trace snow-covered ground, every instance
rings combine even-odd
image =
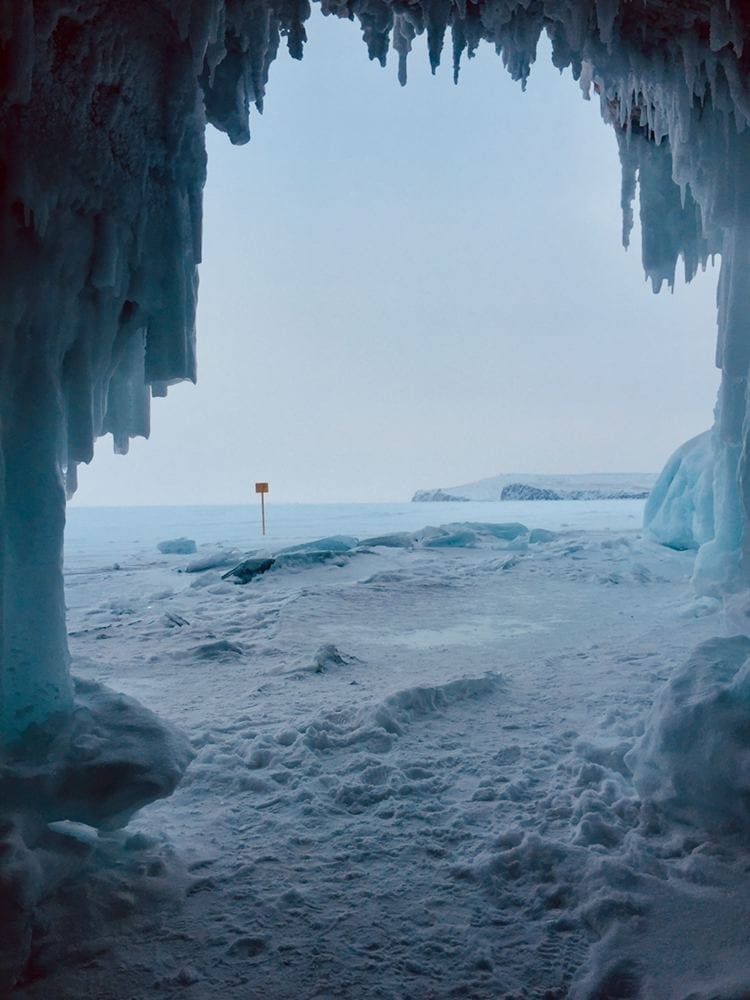
[[[86,829],[66,832],[87,874],[43,908],[30,981],[15,992],[17,998],[316,998],[493,998],[742,996],[750,994],[749,874],[733,842],[668,822],[638,802],[624,757],[637,739],[658,690],[698,643],[722,631],[717,602],[692,600],[688,585],[694,555],[662,548],[639,535],[642,502],[463,503],[454,510],[464,523],[441,532],[420,532],[436,515],[435,504],[270,507],[269,551],[329,535],[390,536],[391,545],[360,546],[322,560],[308,554],[241,586],[221,579],[222,568],[182,573],[194,555],[161,555],[156,542],[184,535],[197,541],[199,556],[221,544],[244,551],[262,548],[255,509],[70,510],[66,561],[70,633],[76,673],[132,695],[189,733],[197,755],[176,794],[145,809],[124,832],[94,837]],[[503,520],[557,532],[530,536],[480,527]],[[419,532],[408,547],[403,533]]]

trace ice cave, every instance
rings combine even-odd
[[[0,993],[22,997],[52,996],[25,976],[41,906],[57,893],[43,920],[66,925],[59,887],[76,878],[86,831],[120,830],[142,806],[174,792],[196,751],[196,743],[135,701],[94,681],[71,679],[62,562],[66,501],[76,490],[77,466],[92,461],[95,438],[109,432],[123,454],[133,436],[148,436],[150,399],[180,380],[195,380],[195,322],[207,123],[238,144],[249,141],[251,106],[262,108],[269,72],[281,44],[302,59],[310,4],[283,0],[158,0],[126,4],[95,0],[5,0],[0,9],[0,199],[3,221],[0,274],[0,790],[0,921]],[[614,767],[605,798],[625,775],[637,791],[641,829],[708,830],[724,854],[714,862],[742,868],[750,824],[750,632],[750,495],[748,383],[750,364],[750,57],[745,49],[750,13],[741,0],[320,0],[323,14],[358,21],[370,58],[385,64],[392,47],[403,85],[413,40],[425,33],[433,71],[448,52],[456,75],[483,42],[493,46],[507,70],[523,87],[533,68],[540,34],[550,37],[555,67],[571,69],[585,99],[599,102],[604,124],[615,132],[622,169],[623,240],[627,245],[639,197],[643,266],[656,291],[673,286],[680,259],[688,281],[715,258],[720,261],[716,362],[722,377],[712,430],[684,445],[669,461],[646,505],[646,526],[666,554],[696,552],[691,584],[697,608],[723,607],[728,635],[700,645],[667,680],[635,742],[620,761],[590,751],[580,781]],[[588,918],[600,940],[596,962],[575,951],[554,960],[567,970],[557,991],[456,985],[456,989],[392,984],[381,993],[329,985],[308,996],[441,996],[738,997],[750,994],[747,948],[735,934],[705,946],[725,958],[691,980],[671,958],[669,886],[652,908],[650,943],[660,973],[639,974],[638,908],[627,891],[627,861],[599,853],[581,863],[596,888],[606,883],[620,923],[602,928]],[[499,838],[483,873],[497,884],[501,870],[517,881],[525,863],[545,873],[581,858],[583,829],[599,849],[610,842],[589,811],[564,862],[531,836]],[[261,996],[251,977],[221,995],[196,984],[189,971],[147,995]],[[403,728],[403,713],[425,711],[423,702],[392,698],[370,724],[390,739]],[[497,688],[488,678],[465,689],[450,685],[430,702],[432,707]],[[307,748],[350,743],[339,729],[305,731]],[[728,906],[739,927],[750,914],[750,900],[738,893]],[[324,646],[314,662],[319,673],[348,659]],[[266,946],[247,936],[231,952],[253,958]],[[303,996],[298,987],[265,988],[265,996]],[[518,531],[494,534],[494,543],[517,544]],[[716,867],[701,876],[709,889],[720,882]],[[632,831],[618,839],[635,851]],[[660,858],[671,857],[665,833]],[[478,880],[476,867],[461,877]]]

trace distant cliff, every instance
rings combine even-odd
[[[442,489],[436,489],[432,490],[417,490],[412,498],[412,502],[431,502],[435,501],[442,502],[446,501],[455,502],[467,502],[469,498],[452,494]]]
[[[534,474],[504,474],[461,486],[416,491],[412,499],[413,502],[498,501],[542,501],[617,499],[647,499],[656,480],[656,473],[603,473],[599,474],[548,475]]]

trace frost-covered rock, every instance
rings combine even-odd
[[[714,537],[713,483],[713,455],[712,432],[706,431],[679,447],[668,460],[653,489],[644,509],[644,526],[651,537],[662,544],[679,550],[696,549]]]
[[[222,579],[231,579],[240,584],[245,584],[265,573],[273,567],[276,560],[270,557],[252,557],[244,560],[222,575]]]
[[[635,785],[642,798],[656,804],[663,812],[676,819],[710,830],[740,831],[745,837],[750,837],[750,639],[745,635],[726,639],[714,639],[699,646],[658,697],[648,720],[645,735],[625,759],[633,772]]]
[[[535,501],[540,500],[559,500],[562,498],[560,493],[547,488],[521,483],[512,483],[503,487],[500,496],[500,500],[518,500],[522,501],[531,500]]]

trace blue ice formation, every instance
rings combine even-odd
[[[697,549],[714,538],[713,481],[713,452],[711,431],[706,431],[683,444],[670,457],[658,479],[645,506],[644,526],[651,537],[663,545],[679,550]]]

